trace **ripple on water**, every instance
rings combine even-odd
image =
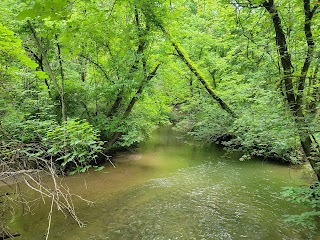
[[[291,174],[287,167],[255,161],[238,162],[239,156],[230,153],[228,158],[221,149],[212,147],[205,149],[192,144],[185,146],[183,138],[179,139],[174,138],[174,134],[169,130],[157,140],[148,144],[139,161],[135,161],[118,163],[119,167],[112,174],[97,173],[98,175],[91,174],[87,179],[90,190],[97,200],[93,206],[83,205],[78,212],[84,220],[88,222],[87,227],[79,229],[76,224],[67,219],[53,219],[51,239],[80,240],[84,239],[101,240],[107,239],[116,240],[135,240],[203,239],[224,240],[228,239],[295,240],[315,239],[315,234],[283,222],[283,215],[288,214],[299,214],[303,209],[298,205],[292,205],[278,197],[282,187],[292,184]],[[35,224],[40,230],[41,223],[45,222],[41,229],[46,229],[47,209],[44,216],[27,216],[20,229],[30,237],[25,239],[41,239],[43,232],[34,237]],[[126,161],[126,155],[120,158]],[[76,181],[76,186],[81,184]]]
[[[281,210],[281,201],[273,191],[275,186],[262,187],[258,190],[247,186],[242,186],[239,178],[239,172],[227,168],[225,164],[219,162],[216,164],[208,163],[195,167],[184,169],[169,177],[153,179],[146,183],[133,189],[120,198],[130,203],[128,215],[125,210],[120,214],[122,218],[113,219],[117,226],[113,225],[108,235],[117,239],[218,239],[286,239],[289,235],[288,239],[313,239],[302,231],[287,225],[282,221],[281,216],[287,210]]]

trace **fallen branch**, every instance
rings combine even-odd
[[[107,161],[109,161],[111,165],[115,168],[116,168],[114,164],[113,163],[110,158],[112,157],[110,156],[105,155],[102,151],[101,154],[107,158]]]

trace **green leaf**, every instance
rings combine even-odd
[[[35,73],[38,77],[40,79],[47,79],[48,77],[48,76],[45,72],[41,71],[35,71]]]
[[[94,166],[95,170],[93,171],[100,171],[104,169],[106,167],[104,166]]]

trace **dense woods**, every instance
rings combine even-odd
[[[43,188],[41,184],[43,173],[49,174],[54,181],[58,176],[86,172],[89,168],[102,169],[98,163],[109,161],[111,153],[135,146],[149,137],[153,130],[162,125],[174,124],[177,129],[189,133],[202,142],[216,142],[231,150],[243,151],[242,161],[249,161],[252,156],[295,164],[309,163],[314,171],[315,179],[320,180],[320,137],[319,132],[320,66],[320,2],[307,0],[292,1],[282,0],[233,0],[194,0],[164,1],[130,0],[124,1],[74,0],[6,0],[1,3],[0,30],[0,180],[6,183],[11,182],[13,177],[52,198],[52,202],[71,214],[81,224],[68,200],[71,196],[62,190],[58,182],[54,189]],[[319,186],[316,182],[311,188],[290,189],[285,193],[289,199],[310,204],[313,210],[307,213],[297,222],[319,216]],[[5,232],[12,199],[0,193],[0,233]]]

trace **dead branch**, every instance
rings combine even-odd
[[[0,181],[4,186],[8,187],[13,193],[4,194],[0,195],[0,233],[7,234],[4,236],[9,236],[8,228],[6,224],[12,217],[14,213],[10,211],[13,205],[20,206],[28,211],[31,211],[31,205],[38,201],[42,201],[45,205],[46,201],[51,201],[50,211],[48,214],[48,224],[46,238],[47,240],[50,232],[52,219],[54,211],[54,207],[59,211],[61,211],[65,216],[69,215],[75,220],[80,227],[84,227],[84,223],[78,218],[73,200],[74,198],[78,198],[89,204],[93,203],[76,194],[71,193],[69,188],[62,181],[63,177],[57,174],[61,172],[60,167],[46,152],[40,144],[34,143],[25,143],[11,138],[8,142],[4,140],[0,142]],[[18,185],[24,184],[39,194],[39,198],[31,198],[23,193]],[[49,176],[49,179],[43,180],[44,176]],[[10,195],[16,195],[11,198]]]

